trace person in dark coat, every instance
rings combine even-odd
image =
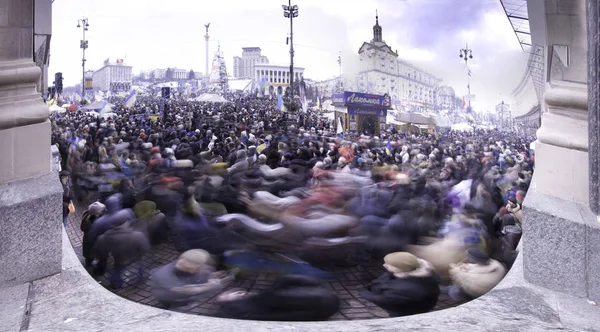
[[[88,248],[93,248],[98,238],[103,234],[109,230],[115,225],[119,225],[127,221],[132,221],[136,219],[134,212],[130,209],[122,209],[122,195],[119,193],[112,195],[106,200],[105,204],[107,209],[105,214],[93,223],[90,228],[84,243],[81,245]],[[106,260],[99,260],[94,271],[94,275],[103,275],[106,269]]]
[[[106,211],[106,206],[100,202],[96,202],[91,204],[88,208],[88,210],[83,213],[80,228],[83,234],[83,238],[82,243],[83,243],[82,250],[83,257],[85,258],[85,267],[91,267],[93,259],[91,249],[93,249],[89,247],[88,234],[93,223],[103,215]]]
[[[219,317],[253,320],[286,321],[309,321],[326,320],[339,310],[340,302],[339,298],[329,290],[321,285],[319,281],[307,276],[290,275],[279,278],[271,288],[259,294],[253,294],[238,290],[232,290],[222,294],[216,299],[222,304],[218,313]]]
[[[111,254],[114,259],[114,268],[109,278],[112,288],[121,288],[123,283],[121,276],[122,271],[131,263],[135,262],[139,263],[138,271],[140,278],[143,276],[141,261],[142,256],[150,250],[150,245],[145,233],[133,229],[128,221],[120,220],[109,230],[97,238],[93,251],[94,255],[100,261],[106,261]]]
[[[70,214],[69,207],[74,197],[74,192],[72,184],[70,178],[70,172],[66,170],[60,172],[59,177],[60,175],[60,179],[63,189],[63,223],[64,227],[67,227],[69,214]]]
[[[360,293],[361,297],[377,305],[389,313],[390,317],[396,317],[424,313],[429,311],[435,307],[440,293],[438,282],[438,278],[430,263],[424,260],[419,259],[410,253],[401,252],[397,252],[384,256],[384,266],[387,271],[368,285]]]
[[[182,253],[176,261],[158,268],[152,273],[152,277],[150,282],[151,292],[156,300],[168,308],[184,306],[196,300],[206,297],[216,295],[215,292],[221,291],[228,278],[220,278],[225,274],[221,271],[216,271],[214,258],[206,251],[199,249],[194,249]]]

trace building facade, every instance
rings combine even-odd
[[[360,62],[360,68],[356,78],[356,87],[358,91],[375,94],[387,94],[391,97],[394,104],[410,110],[415,109],[433,108],[436,98],[435,93],[442,80],[422,69],[410,63],[399,58],[398,52],[393,50],[382,38],[382,29],[376,15],[376,23],[373,27],[373,39],[369,42],[364,42],[358,51]]]
[[[93,77],[93,86],[95,91],[112,91],[110,92],[128,91],[131,89],[133,76],[132,71],[132,67],[125,65],[123,59],[118,59],[114,62],[111,62],[110,59],[106,59],[102,68],[94,72]]]
[[[259,64],[268,64],[269,62],[268,58],[262,55],[260,47],[246,47],[242,49],[242,57],[235,56],[233,59],[233,76],[236,78],[244,78],[249,79],[254,78],[255,66]]]
[[[166,69],[154,69],[149,73],[150,79],[157,80],[164,80],[166,77]]]
[[[33,58],[36,65],[40,68],[42,73],[37,84],[37,91],[45,95],[49,86],[48,81],[49,76],[48,74],[50,41],[52,34],[52,0],[35,0],[33,4],[34,8],[34,19],[35,23],[34,28],[33,44],[34,50]]]
[[[176,68],[172,68],[172,75],[171,79],[176,80],[187,80],[189,77],[189,70],[182,69]]]
[[[253,78],[255,83],[253,90],[259,89],[265,93],[269,93],[271,94],[276,93],[280,90],[290,86],[290,67],[287,65],[263,64],[256,64]],[[294,81],[298,82],[304,78],[304,67],[294,67]]]

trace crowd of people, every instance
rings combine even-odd
[[[360,296],[384,309],[392,317],[422,313],[433,310],[442,291],[461,301],[481,296],[498,284],[512,266],[521,234],[521,205],[528,189],[534,167],[529,138],[494,130],[459,132],[438,130],[425,133],[404,133],[390,127],[378,136],[337,134],[331,122],[314,109],[296,116],[277,110],[275,101],[253,96],[237,96],[229,103],[218,104],[179,100],[167,101],[162,111],[158,98],[140,96],[133,107],[125,108],[121,99],[110,100],[116,106],[111,115],[80,111],[51,115],[53,139],[61,154],[65,225],[74,206],[89,205],[81,221],[84,263],[96,277],[109,272],[111,287],[123,287],[122,270],[131,264],[140,264],[142,257],[163,241],[172,241],[181,254],[178,260],[151,272],[153,296],[167,308],[177,308],[217,294],[222,317],[273,320],[322,320],[338,312],[339,300],[334,292],[323,286],[323,280],[331,277],[327,270],[328,264],[357,264],[358,258],[380,261],[387,272],[363,286]],[[256,294],[226,287],[238,274],[251,269],[267,270],[280,276],[272,288]],[[110,256],[115,262],[107,272]]]

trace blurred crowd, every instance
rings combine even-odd
[[[231,103],[217,104],[179,100],[167,101],[161,114],[159,99],[142,96],[127,110],[119,99],[112,99],[116,109],[109,115],[80,111],[51,115],[53,140],[60,152],[62,163],[61,179],[64,189],[64,221],[66,225],[73,206],[87,206],[81,221],[84,263],[96,277],[108,273],[112,288],[123,287],[123,269],[134,264],[143,275],[142,257],[164,241],[171,241],[182,254],[176,261],[151,271],[152,295],[167,308],[182,307],[204,298],[218,296],[220,316],[264,320],[325,320],[339,310],[339,298],[322,283],[333,277],[327,266],[359,264],[361,260],[380,261],[386,272],[361,288],[360,296],[387,311],[393,317],[432,311],[443,291],[459,302],[482,296],[500,282],[514,262],[521,233],[521,205],[529,187],[534,167],[529,137],[498,131],[403,133],[391,129],[376,137],[363,135],[337,136],[330,122],[313,109],[296,117],[276,109],[275,101],[249,96],[237,96]],[[242,273],[259,270],[279,275],[272,287],[257,294],[227,286]]]

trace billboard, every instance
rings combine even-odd
[[[391,99],[388,94],[378,95],[346,91],[342,94],[336,94],[332,96],[332,104],[355,105],[385,108],[391,108]]]
[[[85,78],[85,90],[91,90],[89,91],[93,90],[93,79],[91,78]]]
[[[348,113],[348,114],[353,115],[371,115],[381,117],[386,117],[387,115],[387,111],[386,109],[378,108],[367,107],[351,106],[351,105],[347,107]]]

